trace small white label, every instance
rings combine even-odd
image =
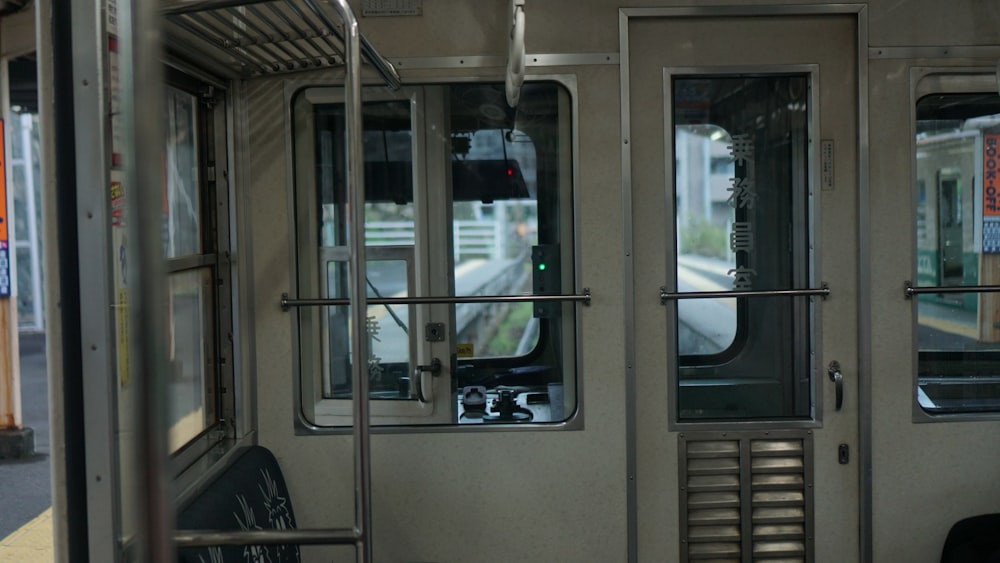
[[[834,189],[834,144],[833,140],[821,140],[821,189],[825,191],[829,191]]]
[[[366,17],[379,16],[420,16],[422,13],[422,0],[363,0],[362,15]]]

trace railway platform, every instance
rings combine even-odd
[[[48,408],[48,386],[44,334],[21,334],[19,348],[20,358],[23,425],[32,429],[35,435],[34,455],[26,459],[0,461],[0,563],[48,563],[54,560],[51,502],[50,438]]]

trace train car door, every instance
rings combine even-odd
[[[960,284],[963,280],[963,244],[962,199],[960,191],[959,176],[949,171],[943,170],[938,173],[937,200],[937,219],[938,247],[940,251],[938,269],[939,274],[938,285],[951,285]]]
[[[624,188],[633,267],[628,371],[634,415],[633,506],[636,561],[856,561],[859,557],[858,386],[858,130],[858,12],[770,8],[758,9],[638,9],[621,11]]]

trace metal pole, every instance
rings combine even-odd
[[[582,294],[558,295],[487,295],[465,296],[391,297],[375,297],[367,299],[367,305],[396,305],[463,304],[481,303],[550,302],[581,302],[585,305],[590,305],[591,295],[589,288],[584,288]],[[320,306],[340,306],[349,305],[352,300],[344,298],[290,299],[287,294],[283,294],[280,303],[283,310],[293,307]]]
[[[351,349],[352,359],[353,419],[355,498],[355,523],[357,538],[356,554],[358,563],[369,563],[372,559],[370,456],[370,442],[366,337],[367,307],[364,226],[365,219],[362,138],[363,133],[361,86],[360,34],[357,22],[346,0],[336,0],[332,5],[339,10],[342,19],[345,51],[345,72],[346,152],[350,234],[350,252],[351,290],[353,296]]]
[[[135,289],[129,297],[130,318],[129,345],[134,373],[134,432],[135,486],[130,492],[134,500],[137,535],[134,554],[137,561],[156,563],[172,563],[177,560],[172,540],[173,508],[168,492],[166,422],[167,389],[165,364],[166,318],[164,307],[166,292],[161,231],[162,223],[162,160],[164,151],[161,16],[158,3],[140,0],[128,0],[120,3],[120,56],[122,112],[128,246],[128,286]]]
[[[916,287],[912,286],[910,281],[906,281],[904,290],[905,298],[910,299],[913,295],[926,294],[946,294],[969,293],[1000,293],[1000,286],[990,285],[983,286],[979,285],[975,286],[924,286]]]
[[[326,530],[298,529],[257,529],[253,530],[224,531],[216,530],[185,530],[176,532],[174,536],[179,547],[237,546],[248,545],[355,545],[357,541],[356,531],[352,529],[330,529]]]
[[[830,288],[825,284],[820,288],[779,290],[724,291],[684,292],[670,292],[661,286],[660,295],[661,303],[673,300],[717,298],[734,298],[779,297],[820,296],[824,299],[830,295]]]

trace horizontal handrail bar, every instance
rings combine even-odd
[[[756,297],[797,296],[820,296],[824,299],[830,295],[830,288],[824,282],[820,288],[777,290],[720,291],[688,292],[670,292],[664,287],[660,287],[660,295],[661,305],[669,301],[692,299],[727,298]]]
[[[904,291],[906,299],[910,299],[914,294],[922,294],[943,293],[947,294],[960,293],[1000,293],[1000,285],[976,286],[927,286],[913,287],[911,281],[908,280],[904,282],[905,287]]]
[[[179,548],[192,547],[260,545],[354,545],[358,538],[357,530],[345,528],[343,529],[279,529],[226,531],[216,530],[179,530],[175,532],[175,542]]]
[[[583,288],[582,294],[554,295],[494,295],[472,296],[439,296],[417,297],[395,297],[367,298],[366,303],[370,305],[391,305],[395,304],[408,305],[486,303],[517,302],[581,302],[585,305],[590,305],[591,295],[589,288]],[[294,299],[289,298],[287,293],[282,293],[280,304],[283,310],[287,310],[292,307],[325,306],[342,306],[351,304],[351,298],[328,298]]]

